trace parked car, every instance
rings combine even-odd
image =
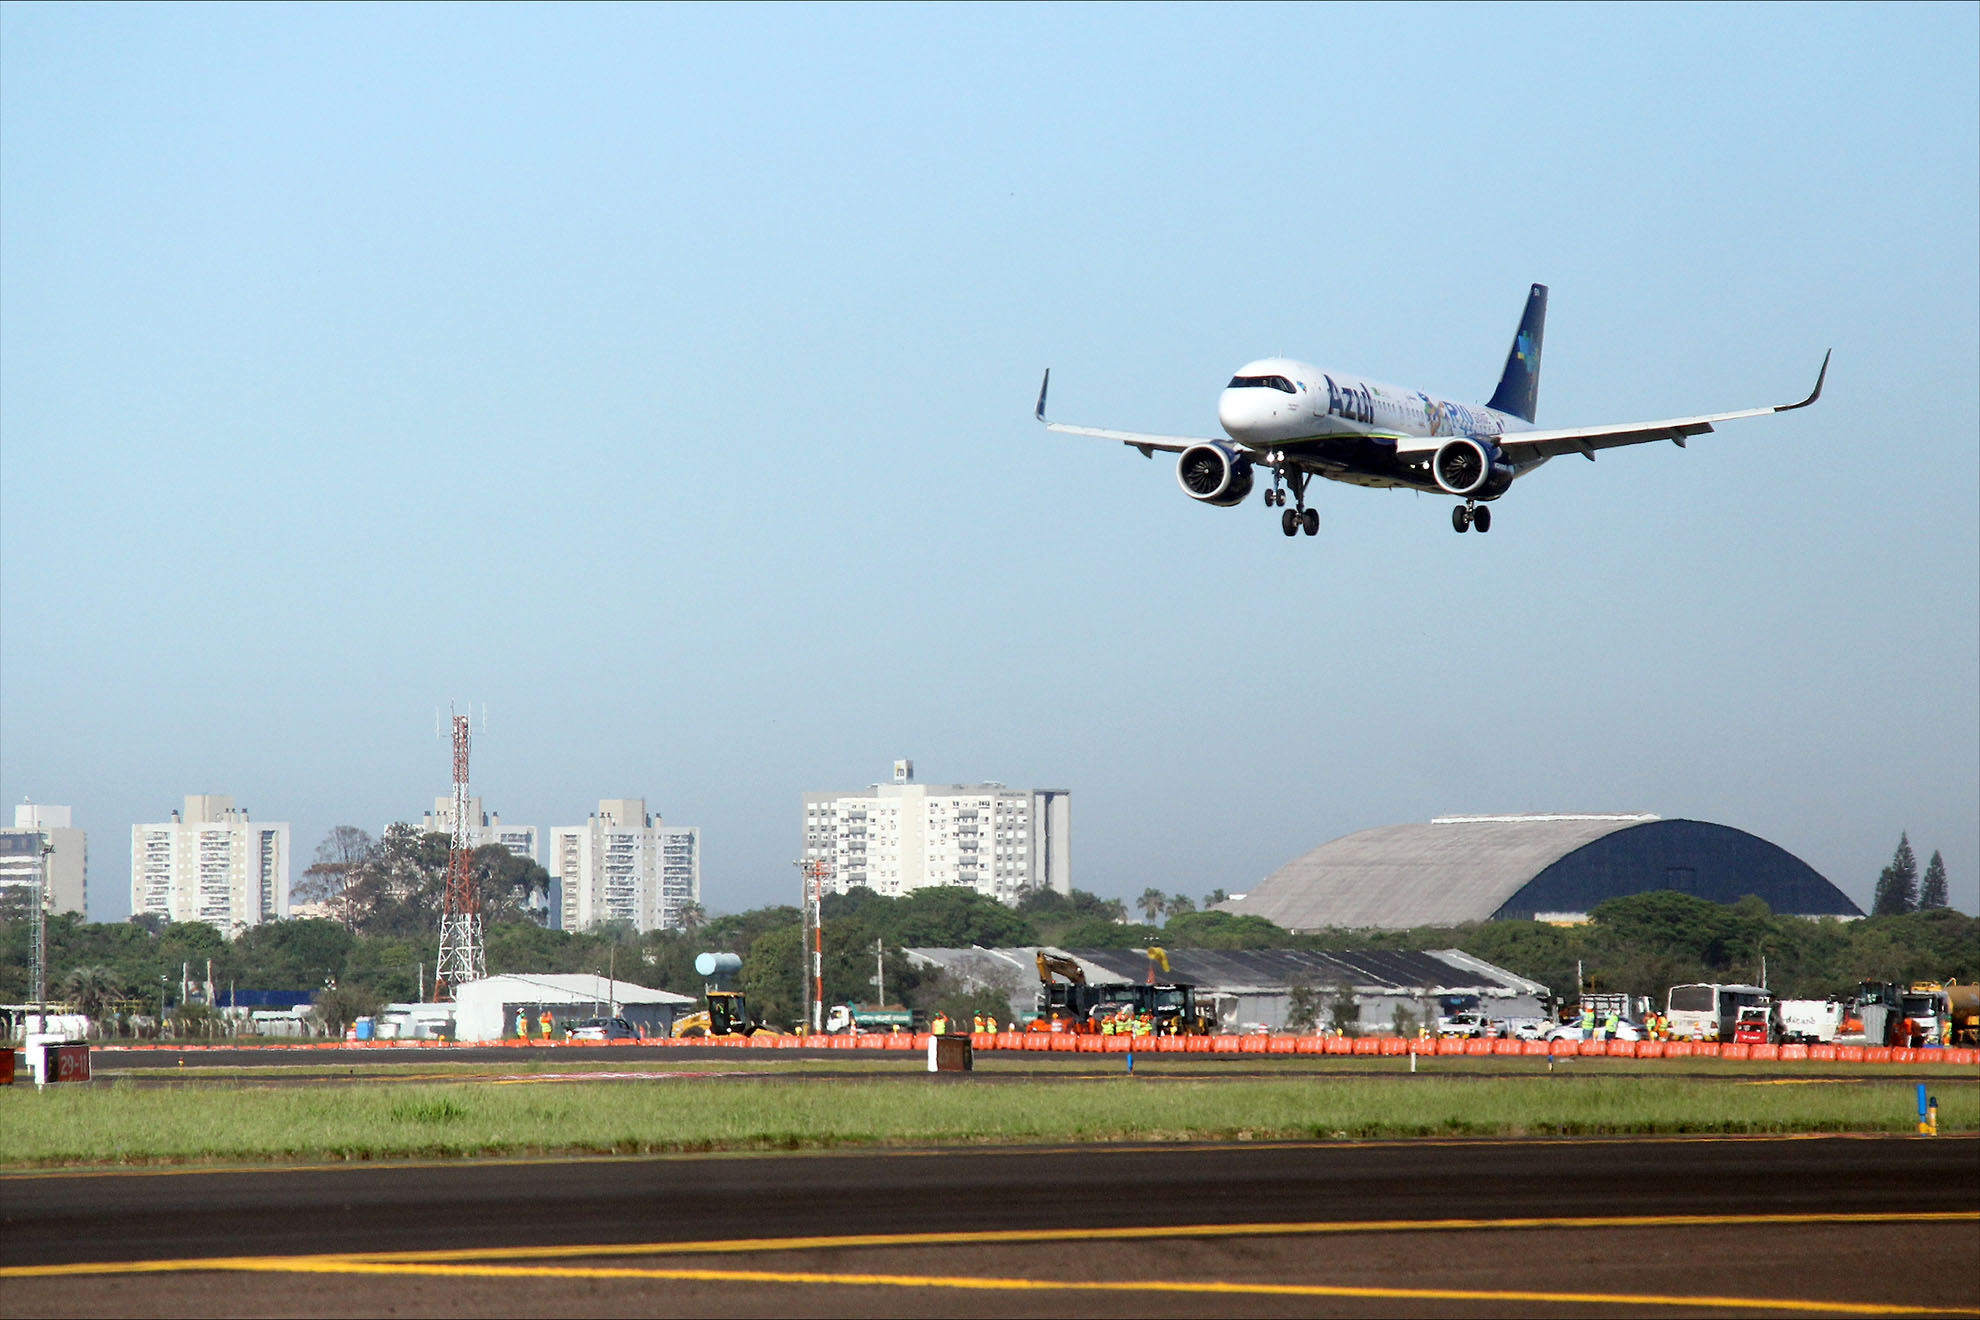
[[[637,1029],[624,1018],[600,1018],[585,1019],[569,1029],[568,1038],[574,1040],[636,1040],[642,1038]]]
[[[1523,1040],[1545,1040],[1554,1024],[1548,1019],[1541,1017],[1512,1017],[1504,1020],[1502,1025],[1506,1035]]]
[[[1585,1033],[1580,1024],[1576,1022],[1553,1027],[1544,1038],[1551,1041],[1580,1041],[1591,1035],[1603,1037],[1600,1021],[1593,1033]],[[1613,1035],[1605,1038],[1627,1041],[1641,1040],[1646,1036],[1640,1024],[1624,1018],[1619,1023]]]
[[[1463,1010],[1453,1014],[1438,1016],[1436,1023],[1436,1035],[1443,1036],[1473,1038],[1486,1035],[1493,1027],[1491,1020],[1483,1013],[1473,1010]]]

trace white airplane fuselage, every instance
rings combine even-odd
[[[1328,479],[1369,487],[1439,490],[1428,454],[1418,449],[1399,455],[1395,436],[1434,438],[1462,436],[1486,439],[1533,429],[1527,422],[1482,405],[1462,403],[1277,356],[1253,361],[1240,368],[1218,398],[1218,420],[1230,439],[1262,459],[1277,452]],[[1516,465],[1524,472],[1547,460],[1541,457]]]

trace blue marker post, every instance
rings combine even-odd
[[[1134,1057],[1131,1045],[1126,1054],[1126,1073],[1131,1076],[1133,1072],[1134,1062]]]
[[[1917,1113],[1918,1121],[1917,1130],[1919,1135],[1937,1135],[1937,1109],[1936,1102],[1928,1098],[1927,1084],[1921,1083],[1917,1085]]]

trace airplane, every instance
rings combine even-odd
[[[1051,370],[1047,369],[1034,412],[1050,431],[1121,441],[1151,459],[1156,451],[1178,454],[1178,482],[1188,497],[1217,507],[1234,507],[1249,498],[1259,467],[1272,473],[1264,503],[1280,509],[1283,534],[1317,536],[1320,515],[1305,500],[1313,476],[1364,487],[1440,492],[1462,498],[1451,514],[1455,531],[1490,531],[1492,502],[1506,494],[1514,480],[1559,455],[1578,453],[1592,461],[1601,449],[1664,440],[1684,448],[1687,438],[1711,432],[1720,422],[1801,409],[1819,400],[1830,359],[1826,352],[1813,392],[1797,403],[1657,421],[1555,429],[1534,426],[1548,287],[1533,284],[1497,389],[1484,406],[1468,405],[1275,356],[1241,366],[1220,395],[1217,416],[1228,438],[1173,436],[1062,424],[1045,419]]]

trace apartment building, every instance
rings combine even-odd
[[[44,909],[50,913],[67,912],[87,917],[87,832],[73,827],[71,806],[24,803],[15,806],[13,828],[0,829],[0,893],[33,892],[39,880],[43,842],[53,847],[48,859],[48,886]]]
[[[187,795],[183,811],[174,810],[169,822],[133,825],[131,837],[131,906],[133,914],[154,914],[171,921],[205,921],[231,937],[247,927],[289,916],[291,868],[290,825],[284,822],[255,822],[225,794]]]
[[[604,799],[583,826],[552,828],[548,866],[558,898],[555,909],[561,929],[584,930],[611,921],[629,922],[638,931],[679,927],[687,906],[700,903],[699,828],[665,825],[658,816],[648,812],[645,799]]]
[[[492,843],[499,844],[514,855],[536,863],[539,859],[539,827],[505,824],[498,813],[490,814],[484,810],[481,797],[469,797],[469,845],[479,848]],[[422,814],[421,831],[451,835],[454,827],[454,807],[452,795],[436,797],[433,810]]]
[[[831,873],[826,888],[835,893],[862,886],[886,896],[899,896],[929,885],[963,885],[1010,905],[1035,888],[1070,892],[1070,794],[1064,790],[1014,789],[995,782],[971,785],[927,785],[914,782],[912,762],[898,761],[892,783],[877,784],[860,791],[803,793],[803,859],[827,862]]]

